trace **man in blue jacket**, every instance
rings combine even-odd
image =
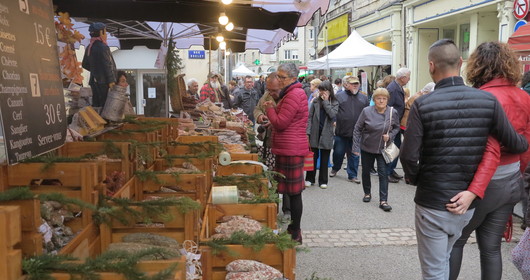
[[[116,74],[117,72],[115,63],[110,50],[107,44],[107,36],[106,25],[100,22],[95,22],[90,25],[89,30],[90,36],[92,37],[90,43],[87,48],[82,63],[82,67],[90,72],[89,84],[92,90],[92,107],[104,107],[107,98],[108,90],[113,87],[117,79]]]

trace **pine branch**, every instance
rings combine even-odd
[[[0,192],[0,202],[3,201],[19,200],[23,200],[35,198],[35,193],[31,192],[29,187],[18,187],[14,188],[10,188],[3,192]]]
[[[279,250],[284,251],[295,247],[299,244],[292,239],[290,235],[285,232],[276,235],[271,229],[265,228],[253,234],[248,234],[242,231],[236,231],[228,238],[215,239],[204,243],[204,245],[209,246],[212,250],[212,254],[216,255],[223,251],[228,252],[231,256],[235,252],[231,252],[226,245],[231,244],[240,244],[257,252],[261,251],[266,244],[274,244]]]

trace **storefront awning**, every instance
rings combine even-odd
[[[508,42],[508,43],[512,48],[515,52],[530,52],[530,25],[528,24],[527,24],[520,27],[509,37]]]

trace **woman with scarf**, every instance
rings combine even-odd
[[[117,79],[116,74],[117,72],[115,63],[110,50],[107,44],[107,36],[106,25],[100,22],[95,22],[90,25],[89,30],[91,41],[85,53],[82,63],[82,67],[90,72],[89,84],[92,90],[92,106],[97,108],[104,106],[107,98],[108,90],[114,86]]]

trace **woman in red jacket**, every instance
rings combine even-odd
[[[268,118],[272,126],[272,151],[276,156],[276,163],[275,170],[285,176],[285,178],[277,178],[278,182],[278,193],[289,195],[292,221],[287,230],[295,240],[302,244],[302,237],[300,226],[303,206],[301,193],[304,188],[304,179],[303,168],[304,158],[309,152],[309,146],[306,131],[308,115],[308,108],[307,97],[301,83],[299,83],[297,79],[299,71],[297,66],[291,62],[287,64],[283,64],[278,67],[278,77],[282,90],[280,93],[280,99],[275,107],[272,101],[265,102],[266,112]]]
[[[464,246],[471,233],[475,230],[480,253],[482,279],[501,279],[502,273],[501,240],[507,222],[515,205],[521,198],[523,183],[521,175],[529,160],[529,151],[522,154],[510,154],[503,151],[495,138],[490,137],[482,160],[468,189],[482,199],[476,208],[472,218],[467,226],[463,230],[462,235],[453,247],[450,260],[450,279],[457,279],[460,269]],[[480,44],[469,58],[466,70],[467,79],[475,87],[492,93],[500,102],[511,124],[518,133],[524,135],[530,143],[530,97],[527,93],[515,86],[521,77],[521,66],[515,55],[507,44],[496,42],[487,42]],[[455,211],[448,204],[448,211]]]

